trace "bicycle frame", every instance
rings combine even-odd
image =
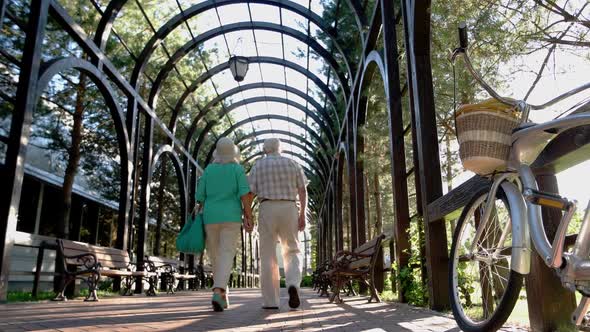
[[[547,265],[557,270],[561,277],[563,284],[571,290],[575,290],[576,281],[590,281],[590,219],[590,204],[583,220],[581,229],[576,241],[573,253],[563,253],[564,245],[563,239],[568,225],[560,225],[553,244],[550,243],[544,229],[541,213],[541,207],[525,200],[526,192],[539,189],[530,166],[551,140],[561,133],[572,128],[585,125],[590,125],[590,114],[577,114],[519,130],[512,135],[512,144],[511,155],[508,165],[509,172],[495,176],[487,198],[483,216],[472,244],[471,253],[475,251],[475,246],[490,219],[497,190],[501,187],[505,193],[511,210],[512,248],[511,269],[521,274],[526,274],[530,273],[531,243]],[[521,191],[510,179],[519,178],[523,187]],[[505,229],[496,247],[499,249],[508,230]],[[573,208],[567,213],[573,213]]]

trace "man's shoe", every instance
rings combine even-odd
[[[300,301],[297,289],[295,286],[290,286],[288,289],[289,299],[289,303],[288,301],[289,307],[294,309],[299,307],[300,305]]]
[[[277,310],[280,308],[277,306],[263,306],[262,309],[273,310]]]

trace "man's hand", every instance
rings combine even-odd
[[[307,205],[307,191],[305,186],[302,187],[298,188],[299,204],[300,202],[299,210],[300,208],[299,213],[298,228],[300,232],[305,230],[305,221]]]
[[[301,232],[305,230],[305,214],[300,214],[298,220],[298,230]]]

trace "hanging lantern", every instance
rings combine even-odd
[[[237,82],[239,82],[243,81],[248,70],[249,63],[247,57],[239,56],[232,56],[229,60],[229,66],[232,74],[234,78]]]

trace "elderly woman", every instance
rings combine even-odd
[[[222,311],[228,307],[228,291],[227,286],[232,267],[233,261],[241,231],[240,227],[243,219],[245,229],[250,230],[252,221],[251,212],[252,200],[248,183],[244,168],[239,163],[239,152],[237,147],[227,136],[218,140],[214,154],[214,162],[207,166],[197,186],[196,201],[203,205],[204,209],[203,215],[205,227],[207,252],[212,263],[214,280],[212,304],[214,311]]]

